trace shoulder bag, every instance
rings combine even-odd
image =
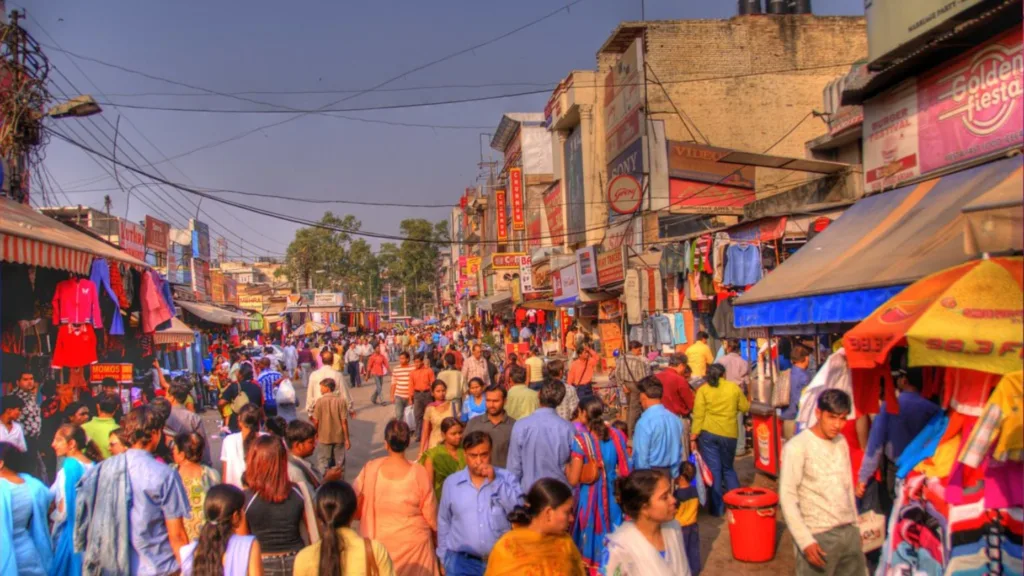
[[[589,430],[584,433],[579,435],[582,440],[582,445],[585,455],[583,466],[580,477],[580,483],[585,484],[593,484],[599,479],[603,466],[603,462],[598,451],[593,444],[591,432]]]

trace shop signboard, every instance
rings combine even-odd
[[[544,195],[544,200],[545,212],[548,225],[549,235],[552,246],[559,246],[563,244],[565,233],[564,206],[563,196],[560,182],[555,182]]]
[[[635,246],[637,243],[637,232],[639,225],[637,219],[631,217],[619,216],[618,219],[610,224],[602,244],[603,250],[611,250],[618,249],[624,246]]]
[[[145,246],[152,251],[166,253],[168,249],[170,226],[167,222],[162,221],[147,215],[145,219]]]
[[[536,291],[533,282],[532,259],[530,255],[524,255],[519,260],[519,284],[523,293],[530,293]]]
[[[981,3],[985,0],[865,0],[865,6],[869,59],[875,61],[885,57],[901,46],[917,38],[932,36],[931,32],[952,26],[961,21],[957,16]]]
[[[140,260],[145,260],[145,229],[138,224],[125,220],[119,220],[119,245],[122,251]]]
[[[579,286],[575,261],[571,264],[556,271],[552,274],[552,285],[554,304],[558,306],[573,306],[578,302]]]
[[[539,248],[542,244],[542,238],[543,230],[540,210],[531,213],[526,225],[526,239],[527,247],[531,249]]]
[[[644,68],[643,37],[637,37],[611,68],[605,77],[605,103],[603,111],[607,137],[606,146],[606,158],[613,158],[641,136],[641,127],[644,123],[642,108],[644,91],[643,72]]]
[[[597,288],[599,284],[596,263],[596,250],[594,246],[587,246],[576,251],[576,256],[578,272],[578,280],[579,288],[589,290]]]
[[[897,87],[865,104],[863,129],[865,192],[874,192],[897,185],[901,182],[914,178],[920,174],[918,139],[917,88],[916,79],[910,79]]]
[[[197,258],[201,260],[209,262],[211,259],[210,238],[208,225],[195,219],[190,219],[190,228],[192,231],[193,258]]]
[[[263,295],[251,295],[243,294],[238,296],[238,307],[244,309],[262,312],[264,305],[264,299]]]
[[[218,270],[210,270],[211,282],[211,300],[216,303],[225,303],[224,284],[224,274]]]
[[[90,382],[93,384],[101,383],[105,378],[113,378],[118,384],[133,384],[133,365],[130,363],[99,363],[89,366],[90,376]]]
[[[607,194],[607,199],[610,212],[617,214],[635,214],[642,204],[643,192],[640,181],[628,174],[621,174],[611,179],[608,185]]]
[[[192,288],[196,295],[198,300],[203,301],[209,301],[212,291],[211,286],[209,262],[193,259],[191,260],[192,276]]]
[[[226,304],[234,305],[237,306],[238,302],[237,282],[232,278],[225,276],[224,279],[224,300]]]
[[[563,145],[563,154],[565,170],[565,209],[569,244],[577,244],[585,242],[585,202],[583,168],[582,135],[582,128],[578,125],[570,132]]]
[[[525,229],[524,208],[524,196],[522,174],[522,169],[518,167],[508,169],[509,189],[510,199],[512,214],[512,226],[514,231],[521,231]]]
[[[466,268],[467,276],[471,277],[475,277],[479,274],[481,266],[482,261],[482,257],[478,256],[471,256],[466,258]]]
[[[602,252],[596,256],[597,280],[598,286],[603,287],[623,282],[625,278],[625,263],[624,248],[623,247]]]
[[[491,265],[494,270],[510,269],[515,270],[519,270],[521,259],[527,256],[522,252],[506,252],[504,253],[494,253],[491,257]]]
[[[754,189],[732,187],[672,178],[669,182],[669,190],[670,212],[678,214],[708,214],[743,215],[743,206],[755,200]]]
[[[300,290],[300,294],[302,298],[302,303],[305,305],[312,305],[314,301],[316,292],[311,289]]]
[[[962,161],[1021,144],[1024,130],[1024,55],[1022,51],[1022,28],[1017,26],[1012,30],[957,58],[940,68],[918,79],[918,131],[921,173],[925,174]]]
[[[685,142],[669,141],[667,154],[669,177],[674,178],[751,189],[755,187],[756,168],[752,166],[741,166],[718,162],[733,150]]]
[[[191,246],[174,243],[169,245],[167,268],[168,281],[175,284],[191,286],[192,282],[191,251]]]
[[[495,193],[496,225],[496,234],[498,243],[503,243],[508,241],[508,228],[507,205],[506,199],[507,195],[505,189],[497,189]]]
[[[323,293],[319,292],[314,295],[313,302],[313,306],[340,306],[342,303],[340,294],[336,293]]]

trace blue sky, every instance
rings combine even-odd
[[[219,92],[363,89],[437,58],[490,39],[547,14],[565,2],[550,0],[503,2],[460,0],[410,1],[406,0],[269,2],[264,0],[199,2],[50,0],[30,3],[26,28],[41,43]],[[454,203],[463,189],[477,181],[482,132],[491,132],[504,112],[541,111],[548,95],[409,109],[349,113],[358,118],[420,124],[488,127],[483,129],[455,130],[393,126],[310,115],[156,167],[169,179],[189,185],[306,197],[423,204]],[[386,89],[500,83],[553,84],[574,69],[594,68],[596,50],[620,21],[641,19],[640,1],[584,0],[567,11],[495,43],[415,73],[388,85]],[[119,157],[139,163],[154,162],[286,118],[268,114],[242,115],[105,108],[102,119],[53,121],[94,148],[99,146],[85,131],[93,133],[110,151],[113,127],[120,112]],[[256,108],[238,100],[209,96],[136,96],[141,93],[190,91],[48,50],[56,89],[93,94],[99,100],[175,107]],[[125,198],[111,178],[82,151],[53,138],[46,151],[45,166],[73,202],[98,207],[109,193],[115,214],[124,216]],[[216,235],[228,237],[231,256],[259,253],[284,251],[297,226],[204,201],[201,206]],[[318,219],[325,209],[358,217],[366,230],[396,235],[402,218],[444,219],[447,209],[322,206],[232,195],[225,198],[304,218]],[[533,85],[373,92],[349,100],[340,106],[361,107],[427,102],[541,89]],[[736,14],[733,0],[646,0],[647,19],[726,18]],[[155,191],[139,187],[133,194],[128,217],[140,220],[147,212],[179,224],[196,209],[175,191],[158,198]],[[347,94],[253,95],[248,97],[296,108],[317,108]],[[814,0],[817,14],[863,14],[863,0]],[[160,211],[149,210],[136,197],[140,193]],[[139,181],[121,172],[125,187]],[[8,9],[26,7],[22,0],[8,2]],[[180,203],[179,214],[163,202]]]

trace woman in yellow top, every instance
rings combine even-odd
[[[717,516],[722,516],[725,511],[722,496],[727,492],[740,486],[733,466],[737,443],[737,414],[748,412],[750,405],[746,396],[737,384],[723,379],[725,368],[717,363],[707,367],[706,384],[697,389],[692,414],[692,439],[712,474],[713,478],[710,495],[710,511]]]
[[[544,380],[543,367],[544,369],[544,361],[540,349],[536,347],[531,349],[530,355],[524,363],[526,368],[527,380],[528,387],[538,392]]]
[[[296,557],[293,570],[294,576],[318,576],[322,574],[342,575],[353,574],[371,574],[374,565],[379,576],[394,576],[395,572],[388,552],[382,544],[374,540],[362,538],[350,526],[357,509],[357,498],[352,486],[342,481],[332,481],[324,484],[316,491],[315,510],[321,540],[301,550]]]
[[[549,478],[542,478],[533,484],[525,499],[525,506],[517,506],[508,518],[514,528],[501,537],[493,548],[488,560],[485,576],[582,576],[586,574],[580,553],[568,532],[573,520],[573,496],[571,488],[560,481]]]

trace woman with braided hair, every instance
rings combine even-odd
[[[255,536],[245,535],[248,531],[243,510],[245,499],[242,491],[232,485],[220,484],[212,487],[206,495],[203,511],[205,522],[199,534],[198,540],[182,547],[182,576],[263,576],[260,545]]]

